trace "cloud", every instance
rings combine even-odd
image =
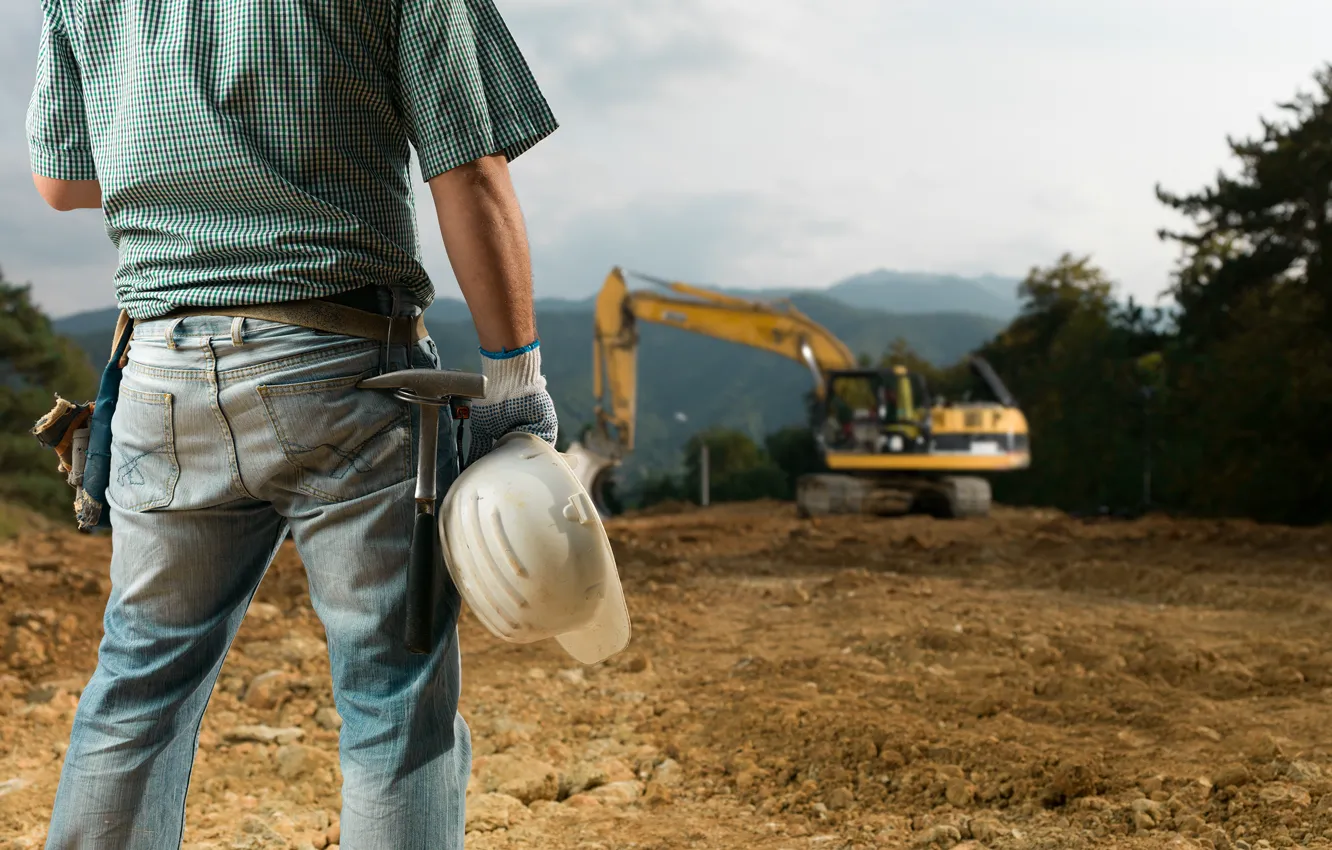
[[[593,210],[548,232],[538,233],[532,247],[534,276],[543,295],[567,292],[591,293],[613,265],[653,275],[699,283],[723,283],[746,275],[745,263],[757,253],[766,251],[780,257],[785,246],[800,240],[813,229],[835,232],[840,225],[812,218],[793,206],[785,208],[759,196],[738,193],[645,199],[628,207]]]
[[[714,3],[698,0],[566,0],[517,0],[499,4],[511,31],[545,91],[559,109],[581,114],[592,111],[600,113],[656,97],[664,85],[737,67],[743,60],[742,41],[725,28]]]
[[[614,263],[665,276],[736,286],[813,286],[882,266],[918,271],[1018,275],[1067,251],[1090,254],[1133,294],[1150,299],[1165,286],[1176,248],[1156,239],[1156,228],[1180,223],[1152,195],[1157,181],[1182,192],[1206,185],[1229,160],[1226,135],[1249,135],[1329,57],[1325,35],[1332,27],[1332,5],[1320,0],[1132,0],[1095,4],[1050,0],[962,0],[944,5],[921,0],[783,0],[496,0],[563,126],[513,165],[542,295],[587,296]],[[38,3],[6,9],[0,52],[0,262],[11,276],[31,279],[49,309],[107,304],[115,257],[94,214],[49,213],[29,186],[22,127],[37,40]],[[417,189],[424,262],[444,292],[453,286],[427,192]]]

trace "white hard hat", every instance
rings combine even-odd
[[[630,636],[630,620],[610,543],[593,501],[559,452],[542,438],[516,431],[500,439],[489,452],[465,468],[448,490],[441,507],[439,524],[444,558],[460,596],[491,633],[508,642],[529,643],[553,637],[576,661],[594,665],[627,647]]]

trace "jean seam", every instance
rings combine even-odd
[[[209,338],[205,346],[206,356],[210,367],[207,374],[210,391],[208,402],[222,435],[228,457],[228,463],[231,475],[231,490],[242,497],[256,498],[247,488],[242,477],[235,445],[235,439],[221,406],[220,394],[221,390],[218,377],[216,352],[213,347],[213,339]]]
[[[375,369],[366,369],[351,375],[293,383],[262,385],[262,391],[265,395],[276,396],[291,396],[331,389],[353,386],[366,378],[375,374]]]
[[[216,370],[219,382],[228,383],[235,379],[242,379],[338,356],[365,346],[366,342],[358,341],[318,351],[298,354],[276,360],[268,360],[261,364],[228,370]],[[138,361],[130,360],[127,368],[146,376],[184,380],[209,381],[204,369],[170,369],[147,365]],[[209,343],[220,336],[208,338]]]
[[[268,360],[261,364],[229,370],[221,370],[218,374],[220,379],[228,380],[242,378],[255,377],[306,363],[322,361],[363,348],[368,352],[376,350],[372,341],[357,341],[318,351],[301,354],[275,360]]]
[[[177,380],[194,381],[208,381],[203,369],[180,370],[176,369],[165,369],[149,366],[130,358],[124,371],[129,374],[140,374],[147,377],[166,378]]]

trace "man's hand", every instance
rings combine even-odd
[[[540,351],[532,303],[532,283],[527,235],[504,155],[486,157],[435,176],[429,181],[446,250],[477,330],[482,356],[482,371],[487,377],[487,397],[471,407],[468,464],[486,454],[500,437],[514,431],[526,431],[554,443],[559,424],[541,372]]]
[[[482,351],[482,370],[487,379],[487,396],[471,406],[469,424],[469,445],[466,464],[471,463],[488,453],[499,438],[514,431],[528,432],[554,445],[558,429],[557,414],[541,373],[539,343],[524,350],[506,353]]]
[[[60,211],[69,211],[79,209],[99,209],[102,205],[100,183],[96,180],[62,180],[47,177],[33,173],[34,184],[42,198],[54,209]]]

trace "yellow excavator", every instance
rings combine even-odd
[[[618,266],[609,272],[595,304],[593,389],[597,400],[595,424],[565,453],[602,512],[606,511],[602,490],[607,476],[634,447],[637,398],[638,321],[660,324],[769,351],[807,366],[814,382],[811,428],[827,471],[801,476],[796,485],[797,509],[803,517],[847,512],[886,515],[921,512],[946,519],[987,515],[992,492],[986,474],[1026,468],[1030,462],[1027,422],[1015,400],[987,362],[973,355],[969,364],[994,400],[957,402],[931,398],[924,377],[897,364],[884,368],[861,368],[847,345],[787,301],[769,302],[744,299],[684,283],[634,275],[657,285],[659,290],[630,290]]]

